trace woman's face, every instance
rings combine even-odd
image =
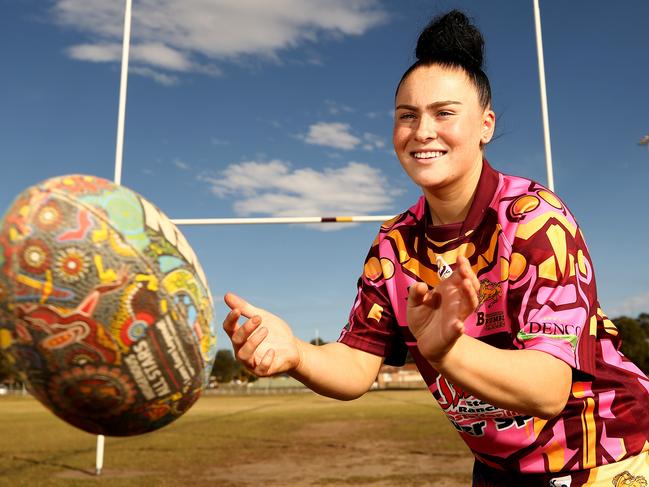
[[[495,125],[495,114],[488,108],[481,108],[477,91],[464,70],[431,65],[417,68],[403,81],[397,93],[393,135],[393,143],[396,154],[406,172],[414,182],[428,192],[444,189],[449,189],[449,185],[461,185],[481,168],[482,158],[482,146],[491,140]]]

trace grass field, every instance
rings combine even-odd
[[[223,486],[305,486],[366,485],[389,486],[462,486],[470,484],[471,456],[426,390],[411,391],[377,391],[351,402],[339,402],[308,393],[285,395],[239,396],[205,396],[185,415],[167,427],[146,435],[124,438],[106,438],[106,454],[101,477],[94,476],[96,438],[65,424],[30,397],[0,397],[0,486],[7,486]]]

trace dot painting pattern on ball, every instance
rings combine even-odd
[[[216,351],[216,330],[209,287],[195,254],[182,234],[164,214],[149,202],[129,189],[93,176],[72,175],[51,179],[29,188],[18,196],[5,215],[0,230],[0,350],[28,384],[33,395],[63,420],[90,433],[120,436],[144,433],[164,426],[183,414],[199,397],[208,380]]]

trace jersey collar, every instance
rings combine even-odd
[[[450,240],[454,240],[462,236],[469,234],[478,227],[491,203],[498,187],[499,179],[499,172],[492,168],[486,159],[483,159],[483,163],[480,176],[471,206],[466,218],[463,222],[441,225],[433,225],[429,209],[424,197],[425,213],[424,219],[427,236],[432,240],[438,242],[445,242]]]

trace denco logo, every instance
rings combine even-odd
[[[537,322],[533,321],[528,323],[528,333],[533,334],[558,335],[574,335],[579,336],[581,335],[582,327],[574,324],[553,322]]]

